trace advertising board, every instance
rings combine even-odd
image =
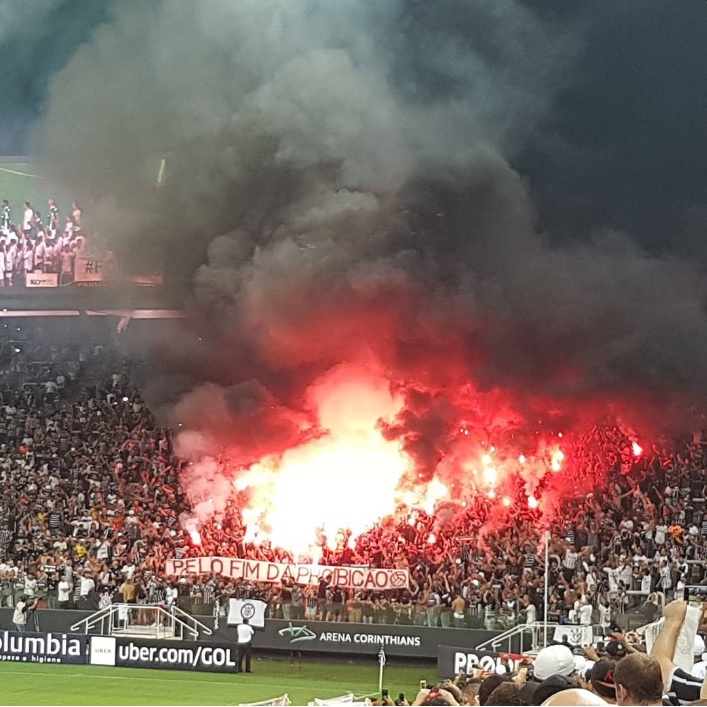
[[[467,650],[495,636],[498,632],[465,629],[439,628],[405,625],[292,621],[271,619],[266,621],[264,630],[256,632],[254,643],[255,648],[280,651],[311,653],[376,655],[381,647],[385,648],[386,655],[403,657],[437,659],[439,646],[453,642],[467,644]]]
[[[8,631],[0,631],[0,662],[48,663],[87,664],[87,636],[79,634],[55,633],[37,633]]]
[[[532,660],[532,658],[512,653],[499,653],[487,651],[481,651],[471,648],[440,645],[437,660],[438,675],[443,678],[450,678],[462,673],[471,673],[474,669],[479,668],[492,672],[507,673],[506,665],[509,665],[512,671],[517,670],[520,662],[524,660]]]
[[[54,288],[58,287],[58,273],[49,273],[35,272],[33,273],[26,273],[25,278],[25,286],[28,288]]]
[[[91,636],[89,659],[92,665],[153,669],[186,670],[205,672],[234,672],[236,667],[236,644],[216,644],[203,642],[142,639],[125,637]]]

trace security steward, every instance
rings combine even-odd
[[[252,641],[254,633],[254,629],[249,624],[248,619],[244,617],[241,624],[237,625],[237,662],[236,673],[243,672],[243,662],[245,658],[245,673],[251,673],[252,645]]]

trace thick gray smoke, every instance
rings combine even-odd
[[[483,142],[509,148],[518,144],[547,105],[549,83],[564,73],[562,45],[515,2],[441,3],[431,16],[423,2],[362,3],[344,0],[333,5],[309,0],[294,2],[225,1],[176,3],[127,1],[116,7],[115,20],[97,31],[91,43],[80,48],[68,67],[53,81],[46,119],[37,144],[57,173],[87,198],[103,203],[119,199],[121,212],[142,213],[146,219],[134,219],[139,240],[156,215],[152,240],[164,232],[183,261],[192,256],[182,272],[190,276],[212,238],[237,228],[258,229],[273,216],[273,207],[284,207],[320,182],[326,187],[396,192],[423,159],[462,163]],[[169,191],[158,210],[144,204],[145,157],[169,157]],[[134,243],[118,215],[111,234]]]
[[[209,435],[209,444],[233,440],[256,457],[293,439],[306,385],[340,361],[381,361],[395,383],[424,391],[449,389],[473,378],[482,388],[509,387],[527,401],[542,399],[561,405],[609,398],[663,404],[702,398],[707,390],[707,322],[703,302],[705,284],[689,264],[648,257],[621,233],[599,233],[593,241],[552,247],[538,230],[526,184],[510,164],[551,109],[556,88],[567,82],[579,36],[566,36],[515,0],[361,2],[357,0],[221,0],[179,2],[126,0],[54,80],[46,119],[37,140],[52,169],[72,181],[75,192],[102,206],[99,212],[123,257],[142,257],[148,244],[166,247],[172,277],[194,280],[200,333],[170,352],[170,398],[185,429]],[[167,157],[167,185],[156,195],[143,189],[145,162]],[[416,418],[430,418],[431,437],[446,433],[436,406],[421,394]]]
[[[2,68],[2,100],[0,104],[0,155],[24,155],[26,134],[39,118],[43,107],[46,88],[53,75],[63,67],[96,25],[105,19],[107,10],[114,0],[97,0],[87,3],[82,0],[0,0],[0,64]]]

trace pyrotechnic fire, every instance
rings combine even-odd
[[[483,473],[483,479],[484,483],[491,487],[492,487],[497,483],[498,473],[496,469],[492,467],[485,467]]]
[[[551,450],[551,468],[553,472],[559,472],[562,468],[565,458],[564,452],[560,448],[555,448]]]
[[[383,380],[361,372],[340,368],[317,384],[313,396],[323,435],[302,445],[286,451],[281,457],[263,460],[238,475],[233,485],[249,490],[249,507],[243,517],[249,529],[254,525],[265,534],[271,543],[299,555],[316,554],[319,539],[323,538],[330,549],[337,549],[339,532],[346,529],[355,538],[382,518],[395,512],[398,485],[411,468],[410,460],[402,451],[398,442],[385,440],[379,428],[378,420],[392,418],[400,407],[400,401],[394,399]],[[442,484],[430,490],[435,500],[447,492]],[[414,493],[406,499],[414,501]]]
[[[517,498],[527,498],[527,509],[549,513],[558,508],[557,495],[579,491],[566,477],[574,467],[572,434],[525,433],[520,418],[506,408],[495,418],[488,418],[481,403],[478,424],[467,411],[461,423],[455,420],[445,453],[424,475],[418,461],[395,426],[406,409],[406,397],[393,395],[388,379],[367,369],[341,365],[314,383],[309,390],[309,409],[318,426],[306,431],[306,440],[278,454],[271,454],[248,466],[223,464],[230,493],[234,494],[245,530],[244,542],[258,545],[268,542],[300,558],[320,559],[324,548],[338,552],[347,547],[355,551],[357,539],[383,519],[397,514],[414,529],[420,519],[445,508],[443,525],[472,504],[474,498],[484,498],[490,513],[501,522],[517,509]],[[215,502],[211,484],[206,483],[203,498],[192,499],[205,514],[185,525],[194,545],[200,545],[199,523],[226,506]],[[631,446],[634,456],[641,456],[643,448],[635,440]],[[427,542],[436,543],[437,526]]]

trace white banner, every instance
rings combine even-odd
[[[577,646],[593,645],[593,631],[592,626],[569,624],[565,625],[560,625],[555,628],[553,639],[556,642],[562,642],[565,636],[570,645]]]
[[[229,608],[227,621],[228,625],[237,625],[242,623],[244,618],[248,619],[248,623],[253,627],[264,628],[265,624],[265,611],[267,606],[265,602],[258,600],[229,599]]]
[[[169,575],[211,574],[254,582],[281,583],[284,579],[303,585],[317,585],[322,577],[328,579],[331,586],[378,590],[409,589],[409,571],[401,569],[385,569],[294,564],[287,564],[236,558],[216,557],[199,557],[193,558],[167,561],[165,571]]]
[[[26,273],[25,278],[25,286],[28,288],[56,288],[58,285],[58,274],[52,273],[32,272],[34,273]]]
[[[694,661],[693,651],[694,639],[697,633],[701,617],[701,609],[694,606],[688,606],[685,619],[680,630],[673,657],[673,663],[678,667],[689,673],[692,668]],[[645,636],[647,652],[650,653],[657,638],[665,623],[663,618],[640,629]]]
[[[78,283],[95,282],[102,282],[114,278],[116,274],[117,264],[112,254],[105,254],[93,256],[77,255],[75,259],[74,270],[74,281]]]
[[[239,707],[287,707],[292,704],[287,694],[283,695],[283,696],[260,702],[240,703]]]

